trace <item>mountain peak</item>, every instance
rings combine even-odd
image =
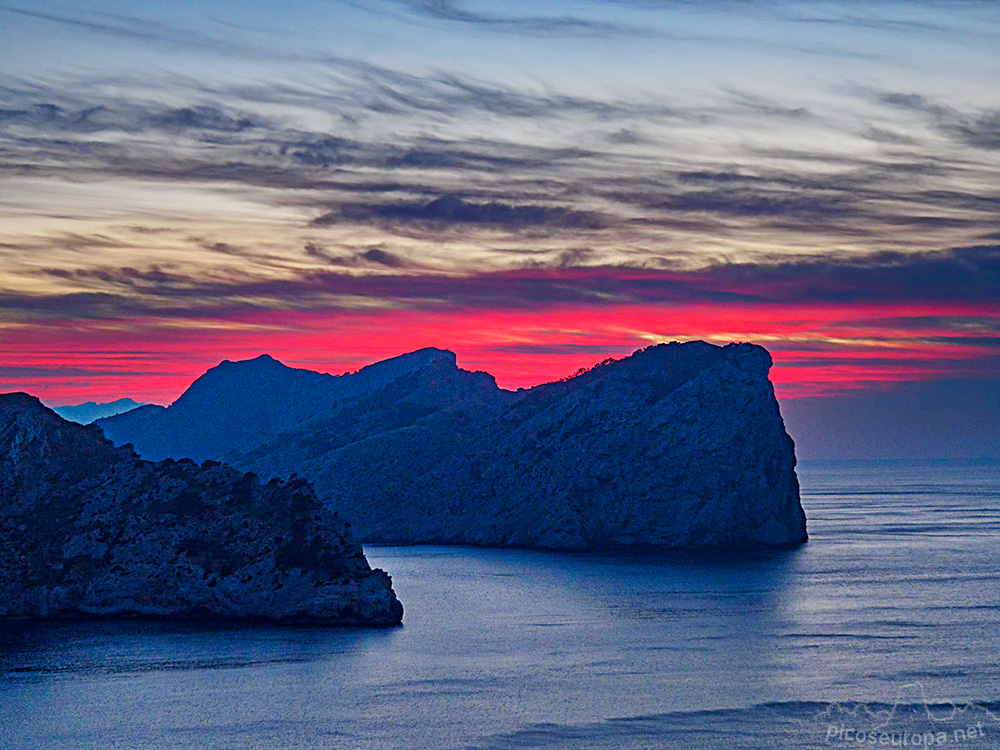
[[[426,347],[406,354],[400,355],[397,360],[411,359],[417,361],[428,363],[443,362],[453,364],[457,366],[457,357],[455,353],[446,349],[440,349],[433,347]]]
[[[256,366],[270,366],[277,365],[283,367],[287,366],[267,353],[264,353],[254,358],[239,360],[233,360],[225,359],[221,361],[217,367],[231,367],[235,366],[239,367]]]
[[[45,408],[40,399],[34,396],[24,392],[9,392],[11,393],[0,394],[0,405],[6,406],[12,408],[25,409],[23,408],[40,409]]]
[[[379,382],[387,382],[398,377],[422,370],[436,364],[442,364],[452,369],[457,369],[457,358],[454,352],[432,347],[427,347],[377,362],[362,368],[357,374],[362,375],[367,379],[375,378]]]

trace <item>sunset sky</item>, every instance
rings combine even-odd
[[[289,364],[336,374],[425,345],[452,349],[465,369],[487,369],[507,388],[543,383],[652,343],[671,340],[754,341],[772,351],[777,395],[818,456],[820,422],[885,408],[889,423],[924,407],[924,422],[903,430],[934,453],[933,426],[943,416],[983,422],[944,453],[1000,456],[993,418],[1000,386],[1000,2],[790,2],[646,0],[543,1],[347,0],[270,2],[61,0],[0,5],[0,391],[25,390],[53,405],[123,397],[169,404],[197,376],[220,361],[268,353]]]

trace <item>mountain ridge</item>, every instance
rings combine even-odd
[[[67,420],[83,424],[89,424],[98,419],[105,417],[113,416],[147,405],[128,398],[120,398],[114,401],[101,403],[93,401],[83,403],[51,407],[55,413]]]
[[[364,542],[469,544],[576,549],[611,547],[787,546],[806,540],[805,518],[799,502],[793,443],[786,433],[768,376],[771,356],[758,345],[692,343],[653,345],[622,359],[606,361],[570,378],[514,392],[499,389],[492,375],[459,369],[453,352],[423,349],[338,378],[336,387],[313,395],[303,416],[288,417],[303,405],[293,388],[258,390],[262,381],[235,387],[225,398],[237,401],[266,397],[286,417],[236,433],[223,426],[228,416],[210,415],[212,425],[184,424],[197,438],[164,441],[155,424],[134,430],[125,414],[98,422],[115,442],[133,442],[140,452],[162,450],[204,458],[217,456],[266,476],[308,475],[330,507],[346,511]],[[151,422],[178,430],[158,412]],[[242,411],[244,417],[256,408],[250,403]]]

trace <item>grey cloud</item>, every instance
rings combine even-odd
[[[344,204],[336,211],[327,213],[313,220],[313,226],[322,226],[347,222],[367,222],[374,221],[397,222],[427,222],[447,224],[470,224],[500,226],[513,229],[540,226],[568,228],[599,229],[606,223],[596,214],[559,207],[509,204],[500,202],[471,202],[454,195],[446,195],[427,202],[374,204]]]
[[[49,268],[42,271],[48,275],[57,278],[82,282],[97,282],[107,287],[135,289],[145,288],[158,289],[180,288],[188,284],[191,280],[183,275],[164,271],[158,266],[154,265],[144,269],[129,267],[103,267],[80,269]]]
[[[860,257],[842,256],[811,257],[766,263],[722,265],[706,270],[706,278],[719,280],[753,292],[762,298],[788,302],[857,301],[962,301],[972,303],[990,303],[1000,298],[1000,245],[980,245],[923,253],[879,252]]]
[[[303,249],[307,256],[331,265],[347,268],[373,265],[396,269],[405,268],[415,268],[416,266],[398,254],[391,252],[379,247],[371,247],[351,252],[333,253],[315,243],[307,243]]]
[[[591,229],[623,227],[638,231],[708,232],[731,237],[742,228],[842,237],[869,237],[874,242],[908,242],[921,227],[929,233],[967,230],[969,239],[993,228],[1000,191],[962,189],[964,173],[983,168],[931,153],[917,144],[894,143],[892,153],[869,156],[819,150],[744,148],[733,153],[732,165],[706,170],[697,155],[673,151],[666,160],[618,147],[621,142],[637,144],[634,123],[703,124],[726,118],[803,118],[798,108],[737,91],[725,91],[717,104],[694,112],[659,102],[601,100],[524,91],[441,74],[419,77],[356,61],[330,58],[331,84],[312,87],[198,88],[186,107],[104,97],[84,82],[72,90],[26,85],[0,87],[0,172],[75,179],[117,177],[254,188],[256,199],[300,206],[322,226],[342,221],[381,226],[395,233],[428,237],[447,228],[506,228]],[[590,140],[547,147],[487,138],[461,138],[392,135],[393,130],[368,140],[366,126],[351,125],[347,117],[376,117],[367,106],[380,97],[404,114],[394,123],[423,123],[426,114],[469,119],[483,112],[513,118],[589,117],[599,124]],[[311,106],[342,118],[327,131],[310,131],[253,111],[254,102],[267,103],[269,114],[282,109],[278,105]],[[922,118],[944,117],[942,107],[918,95],[868,92],[863,95]],[[952,136],[989,146],[993,119],[970,116],[963,135],[954,129],[964,120],[951,118]],[[107,131],[145,137],[85,137]],[[202,147],[178,148],[178,134]],[[598,214],[592,198],[604,202]]]
[[[459,2],[451,0],[370,0],[365,5],[386,9],[396,6],[422,17],[484,28],[503,33],[514,33],[525,36],[592,37],[622,36],[641,37],[653,35],[650,29],[632,25],[621,24],[569,15],[553,16],[521,16],[476,12]]]
[[[81,377],[92,377],[94,373],[93,369],[88,369],[70,366],[55,365],[49,366],[22,366],[0,365],[0,378],[7,380],[16,380],[20,379],[33,380],[48,378]],[[133,374],[137,375],[141,373],[120,373],[116,370],[116,374],[128,375]]]
[[[585,354],[597,357],[605,357],[615,355],[621,355],[621,346],[604,343],[526,343],[520,344],[491,345],[487,348],[489,352],[532,356],[547,355],[572,355]]]
[[[652,208],[671,211],[705,212],[738,216],[767,216],[790,217],[842,216],[853,213],[852,201],[847,195],[801,196],[786,192],[780,193],[765,190],[753,191],[720,189],[684,193],[648,204]]]
[[[798,23],[861,29],[935,35],[939,37],[943,35],[951,35],[966,39],[971,29],[945,23],[904,19],[897,16],[875,15],[882,10],[878,5],[867,7],[861,4],[860,8],[870,10],[873,14],[865,16],[841,12],[836,12],[825,17],[796,14],[788,16]],[[892,6],[885,6],[888,10]]]
[[[269,124],[262,118],[245,112],[228,111],[222,107],[203,104],[177,108],[121,100],[95,105],[24,101],[27,96],[7,93],[8,101],[14,100],[15,104],[0,108],[0,127],[27,126],[37,131],[48,131],[56,133],[98,133],[108,131],[135,133],[157,131],[174,134],[189,131],[212,131],[224,133],[237,133],[254,128],[262,128]]]
[[[934,104],[924,96],[916,93],[894,92],[882,92],[876,94],[876,98],[883,103],[895,107],[925,113],[938,115],[948,113],[948,109],[940,105]]]
[[[853,321],[841,323],[842,327],[867,329],[875,325],[884,325],[903,330],[930,329],[968,335],[989,334],[1000,343],[1000,317],[993,318],[979,315],[910,315],[908,316],[885,316],[860,318]]]
[[[730,102],[738,109],[757,115],[773,118],[805,119],[814,117],[808,108],[800,106],[788,106],[769,98],[752,93],[729,88],[723,88],[724,92],[728,94]]]
[[[368,262],[392,268],[399,268],[405,266],[406,262],[399,256],[390,252],[377,248],[371,248],[361,253],[358,257]]]
[[[501,154],[495,144],[484,143],[460,144],[442,139],[424,138],[410,146],[387,144],[373,145],[338,137],[326,135],[312,137],[306,134],[287,133],[288,140],[279,144],[279,153],[305,166],[324,168],[361,164],[393,170],[462,169],[490,172],[535,168],[539,166],[538,152],[532,153],[526,149],[513,147],[505,154]]]
[[[437,110],[443,107],[466,109],[472,107],[489,113],[528,118],[577,114],[587,114],[599,119],[619,118],[625,115],[652,118],[685,118],[689,115],[670,106],[658,103],[618,100],[607,101],[562,94],[535,94],[482,83],[449,75],[421,82],[415,93],[433,95],[426,98],[420,98],[412,93],[401,100],[412,106]]]
[[[115,39],[146,46],[151,45],[171,49],[190,50],[231,55],[243,58],[258,59],[282,58],[288,56],[277,55],[270,49],[254,44],[237,42],[212,36],[189,28],[183,28],[151,19],[110,12],[75,15],[46,12],[0,4],[0,13],[9,13],[57,25],[80,30],[111,39]]]
[[[917,145],[918,141],[913,137],[889,129],[874,127],[868,127],[860,134],[866,139],[877,143],[910,146]]]
[[[350,306],[353,300],[372,300],[412,308],[514,308],[529,309],[562,304],[607,305],[612,304],[727,303],[743,305],[786,303],[882,304],[888,302],[960,303],[990,307],[1000,296],[1000,245],[986,245],[915,254],[883,252],[860,258],[851,256],[777,258],[755,263],[718,262],[693,271],[672,267],[661,270],[631,266],[562,267],[567,258],[556,257],[549,264],[508,271],[451,276],[416,269],[398,255],[375,247],[356,252],[350,260],[358,269],[298,269],[277,277],[235,269],[211,278],[158,268],[106,267],[78,270],[50,269],[48,274],[87,287],[85,291],[36,297],[12,292],[0,295],[0,308],[24,317],[66,314],[92,318],[113,318],[125,315],[195,316],[228,315],[255,309],[312,310]],[[995,329],[979,324],[956,334],[975,339],[993,339]]]
[[[198,106],[168,109],[153,114],[150,118],[150,123],[154,126],[169,132],[173,132],[197,129],[202,130],[228,132],[239,132],[264,126],[264,122],[255,117],[247,115],[231,115],[216,107],[203,105]]]
[[[877,100],[894,107],[920,113],[926,116],[939,131],[969,146],[985,150],[1000,150],[1000,110],[988,109],[972,112],[964,112],[952,107],[937,103],[917,93],[882,92],[875,94]]]
[[[305,244],[304,248],[304,253],[309,257],[327,262],[333,261],[338,257],[331,254],[323,247],[315,243],[310,242]]]
[[[42,12],[9,6],[0,6],[0,11],[12,13],[61,25],[76,27],[99,34],[147,42],[173,38],[177,38],[177,30],[157,22],[107,14],[100,14],[90,18],[86,18]]]
[[[986,150],[1000,150],[1000,110],[988,110],[975,115],[957,118],[946,127],[958,138],[969,145]]]
[[[630,145],[639,144],[645,142],[645,138],[634,130],[630,128],[622,128],[607,135],[607,140],[612,143]]]

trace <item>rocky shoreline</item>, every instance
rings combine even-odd
[[[371,569],[346,520],[324,507],[305,479],[260,481],[256,476],[213,461],[144,461],[128,446],[116,448],[99,430],[66,422],[27,394],[0,394],[0,592],[0,618],[81,618],[136,617],[262,621],[291,624],[390,626],[401,623],[402,609],[386,572]]]

